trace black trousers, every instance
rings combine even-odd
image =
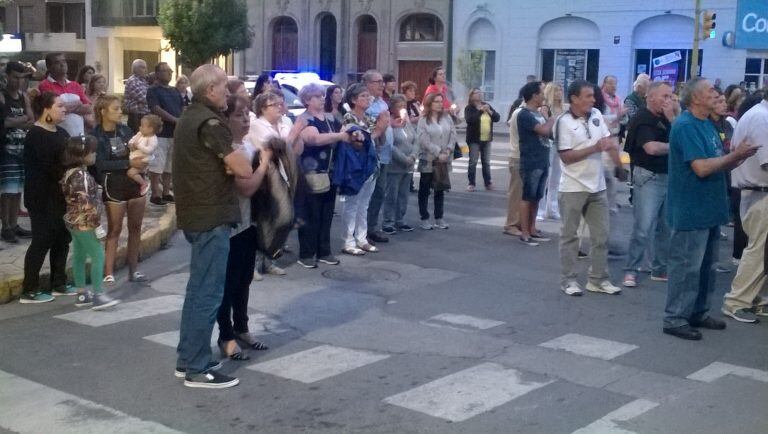
[[[25,256],[24,267],[24,279],[22,285],[23,293],[33,293],[40,290],[40,283],[39,274],[45,259],[46,254],[50,253],[50,288],[53,289],[65,286],[67,281],[66,270],[66,263],[71,237],[65,225],[62,214],[54,213],[43,210],[28,209],[32,233],[32,239]]]
[[[743,229],[740,213],[741,191],[740,189],[729,187],[730,205],[730,209],[734,224],[734,234],[732,258],[741,259],[744,250],[748,243],[748,238]]]
[[[299,259],[306,259],[315,257],[319,258],[331,255],[330,237],[330,233],[335,204],[336,194],[336,188],[331,186],[331,190],[325,193],[315,194],[308,192],[305,193],[302,205],[302,213],[304,220],[304,224],[298,229],[299,249]]]
[[[219,341],[227,341],[235,339],[236,334],[248,332],[248,317],[247,313],[249,296],[249,287],[252,281],[255,267],[256,247],[256,228],[252,226],[246,230],[230,238],[230,242],[223,299],[218,311],[217,320],[220,332]]]
[[[423,221],[429,219],[430,215],[428,211],[428,199],[430,194],[432,181],[433,177],[433,173],[421,173],[419,182],[418,201],[420,216]],[[444,197],[445,191],[434,191],[434,219],[442,219],[443,215]]]

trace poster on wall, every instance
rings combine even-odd
[[[555,70],[554,81],[563,84],[563,88],[567,89],[568,85],[574,81],[580,79],[585,79],[586,75],[586,50],[579,50],[573,49],[571,50],[556,50],[555,61]]]
[[[669,83],[674,87],[678,80],[678,71],[679,71],[677,63],[672,63],[664,65],[658,67],[654,67],[651,75],[652,81],[665,81]]]

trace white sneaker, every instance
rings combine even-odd
[[[434,227],[441,229],[448,229],[449,227],[449,225],[442,219],[436,219],[435,222]]]
[[[586,288],[589,291],[593,292],[597,292],[609,294],[619,294],[622,289],[614,285],[608,280],[604,280],[598,285],[588,281]]]
[[[287,274],[285,270],[275,265],[269,265],[266,270],[266,273],[271,275],[282,276]]]
[[[578,282],[572,281],[571,281],[561,288],[567,295],[574,296],[581,296],[583,293],[583,291],[579,285]]]
[[[262,281],[264,278],[262,274],[257,271],[259,270],[255,270],[254,273],[253,277],[253,281]]]
[[[432,224],[427,220],[421,220],[420,224],[420,228],[426,230],[432,230],[433,228]]]

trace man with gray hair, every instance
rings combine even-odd
[[[188,387],[221,389],[238,385],[239,379],[215,373],[220,363],[212,361],[210,343],[214,321],[223,298],[230,238],[233,226],[240,222],[240,211],[235,191],[235,178],[247,181],[253,174],[249,158],[243,153],[232,149],[233,138],[222,112],[227,106],[227,74],[216,65],[207,64],[197,68],[190,76],[193,100],[178,120],[173,137],[179,151],[172,154],[174,170],[172,174],[176,197],[177,227],[183,231],[185,237],[192,247],[189,278],[182,312],[177,364],[175,375],[185,379],[184,385]]]
[[[394,139],[392,127],[387,126],[385,133],[376,140],[376,149],[379,161],[379,168],[375,188],[368,207],[367,217],[368,221],[368,232],[367,236],[369,243],[374,244],[378,242],[384,243],[389,241],[388,237],[379,229],[379,216],[385,197],[388,167],[392,157],[392,150]],[[383,98],[384,88],[383,76],[378,71],[368,70],[363,74],[362,82],[367,88],[373,99],[365,113],[373,119],[387,119],[387,125],[389,117],[388,104]]]
[[[636,115],[640,108],[646,107],[646,95],[651,81],[649,75],[642,73],[644,74],[639,74],[633,84],[633,91],[624,100],[624,105],[627,116],[626,122],[629,122]]]
[[[135,59],[132,63],[132,74],[127,80],[125,84],[124,101],[124,109],[128,116],[128,125],[135,133],[138,132],[141,117],[151,112],[150,111],[147,102],[147,92],[149,85],[147,78],[147,65],[145,61],[141,59]]]
[[[695,77],[686,84],[681,99],[687,110],[677,118],[670,131],[667,198],[668,202],[668,220],[671,231],[668,266],[669,277],[663,328],[664,333],[687,340],[700,340],[702,336],[698,328],[723,330],[726,323],[709,315],[711,297],[715,284],[713,265],[717,262],[717,241],[720,235],[720,226],[729,222],[729,214],[725,172],[738,166],[747,158],[755,154],[758,148],[747,142],[725,155],[719,134],[708,118],[715,108],[717,94],[712,84],[704,78]]]

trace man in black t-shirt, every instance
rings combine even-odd
[[[522,200],[520,204],[521,242],[530,246],[536,246],[542,241],[550,241],[536,229],[535,224],[539,201],[544,196],[550,160],[550,148],[549,141],[545,139],[550,136],[554,120],[546,108],[542,109],[544,102],[542,83],[537,81],[525,84],[521,91],[525,103],[517,118],[517,125],[520,147],[520,175],[523,183]]]
[[[173,141],[175,126],[182,112],[183,102],[181,95],[177,89],[169,85],[173,71],[167,63],[159,62],[155,69],[156,83],[147,90],[147,104],[151,112],[160,117],[163,122],[162,130],[157,134],[158,140],[158,145],[153,157],[150,161],[148,169],[151,183],[151,196],[150,203],[156,206],[162,206],[175,201],[171,191]]]
[[[635,222],[630,242],[623,284],[627,287],[636,287],[638,271],[644,263],[644,256],[647,249],[651,252],[651,279],[655,281],[667,281],[667,261],[669,246],[669,230],[666,217],[667,173],[668,169],[669,135],[673,118],[672,89],[666,82],[655,82],[650,85],[646,98],[647,106],[640,109],[630,122],[624,150],[630,154],[633,164],[633,207]]]

